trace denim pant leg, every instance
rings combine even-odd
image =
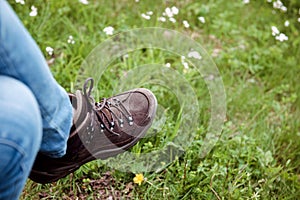
[[[72,122],[72,106],[65,90],[55,81],[39,48],[11,8],[6,1],[0,0],[0,75],[4,75],[12,77],[23,83],[30,89],[37,100],[42,117],[43,129],[43,134],[40,152],[52,157],[60,157],[64,155],[66,151],[66,144]]]
[[[0,175],[0,199],[18,199],[19,196],[23,188],[41,144],[42,132],[42,123],[40,111],[36,100],[29,88],[19,81],[10,77],[0,75],[0,89],[1,93],[0,98]]]

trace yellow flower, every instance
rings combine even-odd
[[[136,175],[133,179],[134,183],[141,185],[142,181],[143,183],[144,178],[143,174],[136,174]]]

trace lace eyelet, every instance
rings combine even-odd
[[[128,118],[128,122],[131,127],[133,124],[133,120],[132,116],[129,116]]]

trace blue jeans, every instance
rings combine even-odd
[[[69,134],[72,121],[72,106],[65,90],[55,81],[39,48],[6,1],[0,0],[0,199],[18,199],[34,162],[37,152],[41,152],[51,157],[60,157],[64,155],[66,151],[66,144]]]

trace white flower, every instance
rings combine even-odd
[[[79,0],[79,2],[86,5],[89,4],[88,0]]]
[[[188,64],[185,60],[185,56],[181,56],[181,62],[183,65],[185,69],[189,69],[189,65]]]
[[[168,7],[166,8],[164,13],[170,18],[173,17],[173,13],[171,9]]]
[[[135,2],[139,2],[139,0],[135,0]]]
[[[145,13],[148,15],[153,15],[153,11],[149,11]]]
[[[177,15],[179,13],[179,9],[177,7],[173,6],[173,7],[170,8],[170,7],[165,8],[165,11],[162,13],[163,17],[159,17],[158,20],[164,22],[166,21],[166,16],[172,23],[176,23],[176,18],[175,20],[174,15]]]
[[[176,23],[176,19],[172,17],[168,19],[170,20],[169,21],[173,22],[171,23]]]
[[[288,38],[285,34],[281,33],[275,37],[275,39],[280,41],[281,42],[288,40]]]
[[[272,31],[272,35],[275,36],[279,34],[280,33],[278,29],[276,28],[278,27],[273,26],[271,27]]]
[[[299,16],[298,21],[300,24],[300,18]]]
[[[277,29],[278,28],[274,26],[270,27],[272,28],[272,35],[275,36],[275,39],[281,42],[288,40],[288,37],[283,33],[279,33],[281,32]]]
[[[16,3],[19,3],[23,5],[25,4],[25,1],[23,0],[15,0]]]
[[[173,6],[173,7],[170,8],[170,7],[165,8],[165,11],[161,14],[164,16],[166,16],[164,17],[161,17],[157,20],[164,22],[166,21],[166,18],[164,18],[167,17],[168,17],[170,22],[174,23],[176,22],[176,18],[175,20],[174,15],[177,15],[179,13],[179,9],[177,7]]]
[[[283,10],[281,11],[286,12],[287,10],[287,6],[286,8],[280,0],[277,0],[273,2],[273,8]]]
[[[29,16],[33,17],[36,16],[37,16],[37,8],[35,6],[31,6],[31,13],[30,11]]]
[[[283,6],[280,8],[283,12],[286,12],[287,11],[287,7]]]
[[[54,54],[53,53],[54,49],[52,47],[48,46],[46,47],[46,51],[50,56]]]
[[[151,19],[151,15],[153,15],[153,11],[147,11],[146,14],[144,13],[141,14],[141,17],[147,20],[150,20]]]
[[[159,17],[158,20],[162,22],[166,22],[166,18],[164,17]]]
[[[280,7],[283,6],[283,3],[279,0],[278,0],[274,2],[273,3],[273,7],[277,9],[278,9],[282,8]]]
[[[268,3],[272,3],[272,0],[267,0]]]
[[[169,68],[171,67],[171,64],[170,63],[166,63],[165,66]]]
[[[103,33],[104,31],[106,35],[113,35],[114,29],[112,26],[107,26],[109,27],[105,27],[103,30]]]
[[[179,9],[177,7],[173,6],[172,8],[167,7],[164,12],[163,14],[164,16],[168,16],[169,18],[173,17],[173,16],[178,14],[179,13]]]
[[[189,21],[183,20],[183,24],[185,28],[189,28],[190,26],[188,22]]]
[[[173,6],[171,9],[172,13],[175,15],[177,15],[179,13],[179,9],[177,7]]]
[[[198,17],[198,20],[202,23],[204,24],[205,22],[205,18],[203,16],[199,16],[201,17]]]
[[[246,4],[250,3],[250,0],[243,0],[243,3]]]
[[[150,20],[151,18],[151,16],[147,15],[143,13],[142,12],[141,17],[147,20]]]
[[[188,57],[191,58],[193,58],[201,60],[202,58],[203,57],[199,54],[200,53],[196,51],[192,51],[188,53]]]
[[[288,20],[286,20],[284,24],[287,28],[290,24]]]
[[[187,62],[182,62],[183,65],[185,69],[189,69],[189,66]]]
[[[74,40],[72,35],[69,35],[67,42],[70,44],[75,44],[75,40]]]
[[[252,78],[250,79],[248,79],[247,82],[252,83],[256,83],[256,80]]]

